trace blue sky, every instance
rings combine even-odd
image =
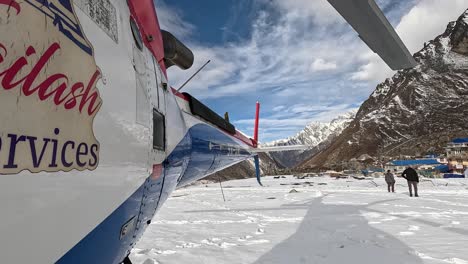
[[[311,122],[326,122],[341,114],[357,108],[371,93],[376,85],[392,75],[392,71],[360,41],[357,35],[325,0],[204,0],[200,1],[186,0],[155,0],[156,6],[162,28],[170,31],[193,50],[195,57],[195,65],[185,72],[173,66],[169,71],[169,82],[176,88],[209,59],[213,61],[183,90],[203,101],[221,115],[227,111],[236,127],[248,135],[252,135],[255,104],[257,100],[261,102],[260,141],[265,142],[292,136]],[[421,49],[424,42],[443,32],[448,22],[456,19],[468,6],[468,0],[376,0],[412,53]]]

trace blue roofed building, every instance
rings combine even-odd
[[[385,170],[389,170],[393,171],[402,172],[409,166],[417,169],[426,170],[434,169],[436,167],[442,165],[441,161],[438,159],[415,159],[411,160],[397,160],[391,161],[385,164]]]
[[[447,157],[449,158],[454,157],[458,157],[468,155],[468,138],[457,138],[452,141],[453,142],[448,143],[447,147],[444,149],[446,149]]]

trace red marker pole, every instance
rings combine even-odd
[[[254,133],[254,137],[255,145],[257,148],[258,143],[258,139],[259,123],[260,104],[257,100],[256,105],[256,111],[255,120]]]

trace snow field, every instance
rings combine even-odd
[[[199,185],[177,190],[157,215],[141,240],[132,252],[131,259],[136,263],[150,264],[163,263],[293,263],[441,263],[468,264],[468,180],[463,179],[422,181],[420,185],[420,198],[409,198],[406,182],[397,178],[396,193],[388,193],[383,179],[356,180],[352,178],[335,180],[329,177],[311,178],[299,180],[290,175],[284,178],[263,177],[264,187],[257,186],[255,179],[239,180],[222,183],[227,201],[223,201],[219,184]]]

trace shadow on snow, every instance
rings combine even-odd
[[[367,219],[361,215],[361,211],[369,211],[369,207],[378,203],[390,202],[382,201],[365,205],[343,205],[323,204],[321,199],[316,199],[309,203],[307,213],[295,234],[279,244],[258,259],[254,264],[261,264],[266,263],[270,264],[281,263],[297,264],[302,263],[314,263],[335,264],[349,263],[372,264],[376,263],[383,264],[406,263],[411,264],[424,263],[421,259],[414,254],[412,249],[395,237],[369,225]]]

